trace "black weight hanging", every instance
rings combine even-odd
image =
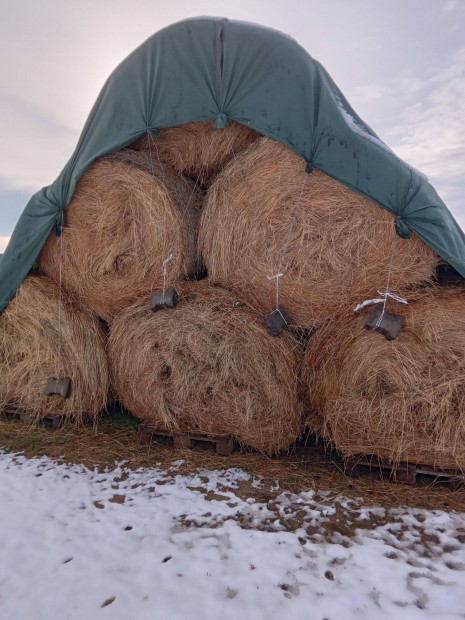
[[[150,305],[150,309],[155,312],[162,309],[170,309],[174,308],[177,304],[178,297],[175,288],[168,288],[163,291],[156,291],[152,293],[151,298]]]
[[[372,310],[364,326],[368,330],[376,331],[384,335],[387,340],[395,340],[398,336],[405,322],[404,317],[393,315],[383,310],[383,304],[377,304]]]
[[[44,392],[44,396],[51,396],[56,395],[62,398],[68,398],[71,393],[71,379],[69,378],[60,379],[55,377],[50,377],[47,382]]]
[[[290,316],[283,306],[278,305],[275,310],[268,314],[262,317],[263,322],[268,331],[270,335],[275,336],[275,337],[281,334],[282,330],[288,325],[292,324],[292,320]]]

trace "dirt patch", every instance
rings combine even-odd
[[[325,457],[323,451],[303,456],[293,453],[276,460],[245,450],[239,450],[226,457],[218,456],[214,451],[196,450],[176,450],[170,446],[159,444],[141,445],[138,440],[137,421],[129,417],[115,415],[102,418],[97,424],[77,428],[69,424],[55,431],[40,427],[35,428],[22,424],[15,418],[0,417],[0,447],[7,451],[23,453],[27,457],[47,456],[60,462],[79,464],[102,470],[114,466],[116,462],[124,462],[126,467],[133,469],[142,467],[168,469],[176,462],[175,473],[184,475],[203,474],[197,470],[223,470],[236,467],[248,475],[248,479],[239,482],[233,492],[242,499],[252,498],[265,504],[272,502],[284,491],[291,493],[314,491],[315,497],[330,501],[341,495],[356,501],[363,497],[365,503],[387,507],[408,506],[421,508],[465,511],[465,493],[464,489],[454,491],[442,486],[425,485],[409,486],[369,477],[350,478],[344,473],[342,465]],[[346,536],[346,518],[335,516],[331,521],[334,532]],[[285,519],[280,515],[282,522],[297,527],[303,519],[297,508],[292,518]],[[221,494],[231,489],[217,487],[215,493]],[[356,527],[364,527],[362,520]],[[124,474],[118,480],[124,481]]]

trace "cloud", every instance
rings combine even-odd
[[[0,253],[4,252],[8,243],[10,239],[10,237],[2,236],[0,236]]]
[[[449,0],[444,4],[443,9],[446,12],[450,12],[455,10],[458,6],[458,0]]]
[[[61,170],[69,157],[78,138],[78,131],[63,124],[50,115],[44,113],[33,103],[8,93],[2,90],[0,94],[0,117],[8,118],[8,125],[2,126],[2,138],[0,146],[0,158],[2,162],[0,176],[0,185],[2,189],[34,192],[42,187],[51,183]]]
[[[384,85],[377,83],[372,84],[362,85],[354,89],[354,97],[359,98],[365,102],[369,104],[378,103],[385,95],[385,89]]]
[[[13,229],[16,224],[21,213],[29,200],[31,196],[31,192],[3,190],[0,185],[0,237],[10,235]]]
[[[461,48],[454,56],[450,65],[437,70],[421,83],[414,79],[414,86],[402,89],[402,95],[407,103],[397,119],[386,132],[391,147],[399,156],[410,164],[426,173],[460,223],[465,229],[465,178],[464,174],[465,164],[465,48]]]

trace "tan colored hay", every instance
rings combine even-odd
[[[149,151],[154,159],[159,159],[169,164],[179,173],[184,173],[195,179],[199,178],[200,184],[208,186],[221,169],[234,157],[253,143],[260,136],[257,132],[238,123],[229,121],[225,129],[214,130],[214,121],[188,123],[174,127],[162,129],[156,139],[143,136],[132,147]]]
[[[266,278],[280,270],[284,275],[280,280],[280,300],[298,325],[309,327],[320,324],[341,307],[373,297],[378,289],[386,287],[392,254],[391,289],[401,289],[413,283],[433,279],[439,259],[415,234],[410,240],[399,239],[395,232],[393,215],[316,169],[310,174],[305,173],[305,162],[283,145],[267,138],[261,138],[248,150],[228,165],[209,189],[199,228],[199,245],[211,280],[236,292],[263,312],[269,312],[275,307],[275,281]]]
[[[242,443],[268,454],[287,447],[301,431],[302,413],[298,391],[298,370],[299,356],[293,339],[287,334],[275,339],[267,334],[258,315],[238,302],[235,296],[224,290],[211,287],[206,280],[181,284],[179,305],[174,309],[152,313],[143,301],[132,306],[117,316],[110,329],[109,354],[113,391],[132,413],[152,426],[181,430],[198,430],[205,433],[233,434]]]
[[[162,287],[162,262],[170,252],[174,256],[168,267],[167,286],[184,276],[193,275],[197,269],[195,240],[201,196],[191,182],[175,175],[168,166],[150,160],[149,156],[128,149],[97,161],[87,170],[79,182],[73,198],[65,212],[66,226],[62,239],[51,233],[39,257],[39,268],[57,282],[62,277],[63,287],[72,294],[77,295],[100,316],[106,320],[141,294],[149,295],[151,290]]]
[[[90,311],[81,308],[62,294],[60,328],[58,317],[59,292],[57,286],[45,276],[30,276],[24,281],[13,300],[0,317],[0,403],[15,405],[39,418],[50,413],[59,413],[79,422],[84,414],[94,416],[106,407],[109,387],[108,365],[104,345],[104,338],[99,321]],[[66,400],[57,396],[45,397],[44,391],[48,378],[58,375],[62,378],[71,378],[71,395]]]
[[[465,299],[463,289],[443,289],[435,291],[426,289],[410,295],[411,305],[405,306],[391,301],[388,311],[405,317],[406,322],[397,340],[389,341],[379,334],[363,328],[372,306],[355,315],[350,311],[319,331],[310,341],[304,360],[303,382],[308,388],[307,396],[314,409],[308,420],[309,425],[321,433],[346,455],[371,454],[396,461],[409,461],[445,468],[465,468]]]

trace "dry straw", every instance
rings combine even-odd
[[[208,186],[221,169],[233,158],[258,138],[259,134],[253,130],[234,122],[229,122],[224,129],[214,130],[214,121],[189,123],[174,127],[162,129],[159,136],[155,139],[148,136],[142,138],[132,145],[133,148],[147,150],[153,158],[161,160],[169,164],[179,173],[187,174],[192,178],[199,181],[202,185]]]
[[[399,239],[395,242],[394,216],[390,213],[316,169],[310,174],[305,173],[305,162],[281,143],[262,137],[244,153],[229,164],[217,178],[209,190],[199,229],[199,247],[212,281],[236,291],[263,312],[269,312],[275,307],[276,279],[268,279],[272,274],[282,273],[279,283],[279,299],[298,325],[309,327],[320,324],[341,307],[373,297],[378,289],[386,287],[390,272],[390,289],[399,291],[410,284],[433,279],[438,259],[434,252],[415,235],[409,240]]]
[[[40,270],[59,282],[61,265],[63,287],[72,294],[77,295],[101,317],[107,320],[141,294],[149,295],[151,290],[162,287],[163,282],[162,269],[163,261],[171,252],[173,257],[168,266],[167,286],[184,276],[193,275],[197,269],[195,242],[201,197],[191,182],[174,174],[168,166],[151,160],[148,155],[126,149],[95,162],[84,174],[77,186],[74,196],[65,212],[66,222],[63,239],[51,234],[39,258]]]
[[[405,325],[396,341],[388,341],[381,334],[363,329],[370,307],[356,314],[348,312],[321,329],[310,341],[304,360],[303,382],[308,388],[307,396],[314,409],[308,420],[309,425],[321,433],[346,455],[371,454],[397,462],[406,461],[431,465],[436,467],[465,469],[465,299],[463,289],[445,289],[435,290],[424,289],[410,295],[411,304],[407,306],[388,301],[388,311],[405,317]]]
[[[102,330],[98,319],[89,311],[81,308],[63,295],[59,295],[58,287],[45,276],[30,276],[24,281],[13,300],[0,317],[0,403],[15,405],[39,418],[50,413],[64,414],[67,418],[81,422],[84,415],[95,416],[107,405],[109,385],[108,367]],[[43,393],[49,377],[71,378],[71,396],[65,399],[56,396],[46,397]]]
[[[302,413],[298,391],[298,370],[299,356],[295,342],[288,333],[276,339],[268,335],[259,316],[239,302],[233,294],[211,286],[204,281],[182,283],[178,307],[153,314],[142,300],[117,316],[110,329],[109,353],[113,392],[133,414],[152,426],[180,430],[195,430],[206,433],[231,434],[244,444],[269,455],[289,446],[302,429]]]

